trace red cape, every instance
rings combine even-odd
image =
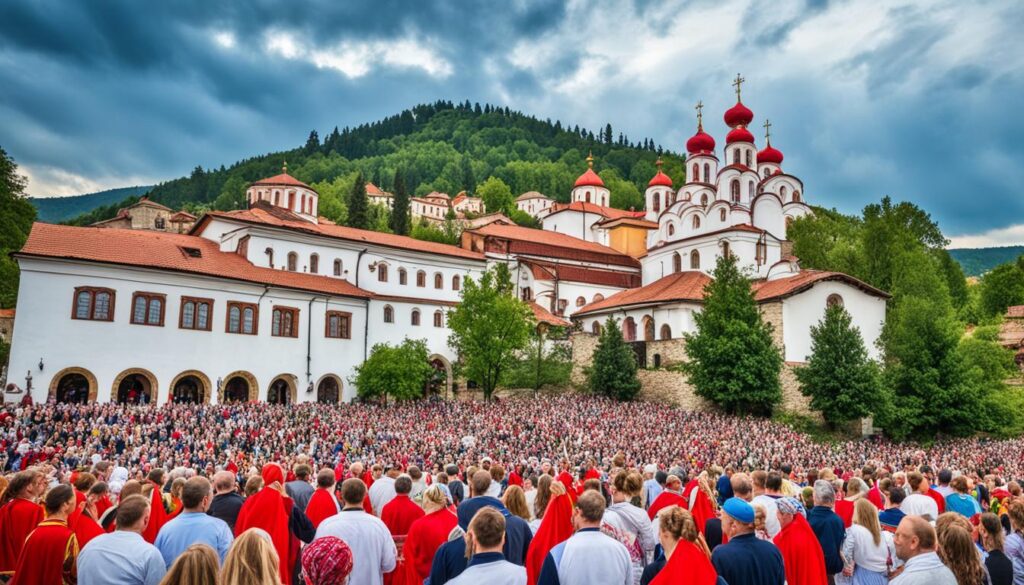
[[[76,508],[69,516],[67,520],[67,526],[75,533],[79,548],[83,548],[92,539],[104,533],[99,523],[85,512],[87,496],[75,489],[76,503]]]
[[[19,557],[26,539],[30,534],[44,518],[44,513],[40,506],[29,500],[21,498],[15,498],[0,508],[0,574],[8,574],[13,573],[17,565]]]
[[[827,582],[827,577],[822,549],[814,532],[804,516],[797,513],[794,520],[777,534],[773,541],[781,552],[784,562],[786,581],[787,585],[820,585]]]
[[[405,541],[404,554],[407,564],[406,583],[397,585],[422,585],[423,581],[429,576],[432,562],[437,550],[448,540],[448,536],[457,524],[457,516],[447,508],[442,508],[415,521],[410,528]]]
[[[701,549],[684,539],[679,542],[665,566],[650,583],[650,585],[715,585],[717,581],[717,574],[710,560]]]
[[[849,528],[852,524],[853,513],[854,513],[855,502],[843,499],[835,501],[834,511],[842,520],[845,528]]]
[[[422,508],[411,500],[408,495],[397,495],[382,508],[381,520],[385,523],[395,540],[398,555],[395,569],[391,572],[384,575],[384,585],[407,583],[409,568],[405,560],[404,548],[406,536],[414,522],[423,517],[425,513]]]
[[[567,472],[563,470],[555,479],[564,485],[571,499],[574,506],[577,499],[577,491],[573,484],[574,482],[572,476]]]
[[[159,531],[168,520],[168,515],[163,504],[162,491],[159,485],[155,484],[151,495],[151,510],[149,522],[142,535],[145,540],[150,544],[154,543],[157,535]]]
[[[318,488],[311,497],[307,505],[305,512],[315,529],[319,526],[322,521],[338,513],[338,508],[335,498],[331,492],[322,488]]]
[[[572,520],[573,505],[569,496],[570,492],[550,500],[537,533],[533,538],[529,546],[526,558],[526,565],[528,580],[528,585],[535,585],[538,579],[545,560],[552,548],[571,537],[574,531]]]
[[[880,511],[884,509],[884,502],[879,488],[877,484],[869,490],[867,497],[870,502],[877,507]]]
[[[653,520],[659,511],[670,506],[677,505],[686,508],[686,502],[681,495],[666,491],[663,491],[651,504],[648,510],[648,515],[651,520]]]
[[[96,505],[96,513],[98,518],[102,518],[104,513],[113,506],[108,494],[104,494],[101,498],[97,500]]]
[[[697,526],[699,532],[703,535],[704,533],[707,520],[716,517],[715,509],[713,504],[705,491],[699,488],[697,480],[691,480],[684,491],[684,498]]]
[[[279,571],[283,585],[291,585],[292,570],[295,565],[299,548],[298,539],[293,536],[289,529],[290,514],[294,504],[292,500],[269,486],[275,482],[284,485],[282,469],[277,464],[266,464],[262,471],[265,487],[245,501],[239,512],[235,527],[235,536],[237,537],[250,528],[256,527],[264,530],[269,534],[280,559]]]
[[[73,532],[63,520],[45,520],[31,533],[26,541],[19,558],[15,574],[9,585],[62,585],[66,582],[72,582],[75,575],[75,563],[79,548]]]

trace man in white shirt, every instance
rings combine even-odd
[[[141,495],[132,495],[120,502],[117,508],[116,517],[117,530],[94,538],[83,548],[78,558],[78,582],[84,585],[158,585],[167,572],[164,561],[159,550],[144,540],[142,534],[149,522],[151,502]]]
[[[931,524],[921,517],[907,516],[900,523],[894,536],[894,546],[897,557],[905,563],[903,572],[891,581],[891,585],[957,585],[957,579],[949,568],[945,566],[936,553],[936,533]]]
[[[629,552],[623,544],[599,530],[605,509],[605,498],[598,492],[590,490],[580,495],[572,519],[577,531],[573,536],[554,547],[545,559],[536,585],[590,585],[597,583],[612,585],[633,585],[633,571]]]
[[[379,518],[385,505],[395,498],[396,494],[394,483],[395,479],[400,475],[400,471],[393,465],[388,465],[384,475],[374,481],[369,490],[369,496],[374,514]]]
[[[471,551],[472,555],[466,568],[461,574],[448,582],[449,585],[474,585],[480,583],[491,585],[524,585],[528,582],[525,568],[506,561],[502,552],[505,539],[505,519],[502,513],[489,506],[479,509],[470,522],[465,537],[467,550]]]
[[[909,516],[922,516],[927,520],[933,522],[937,519],[939,514],[937,502],[933,498],[928,495],[929,485],[921,473],[915,471],[907,474],[907,482],[911,489],[911,493],[904,500],[899,509]]]
[[[762,470],[758,470],[752,473],[753,486],[755,495],[751,502],[752,505],[760,505],[764,508],[766,513],[765,524],[768,535],[773,538],[780,532],[781,526],[777,514],[777,500],[783,496],[781,492],[782,486],[782,475],[776,471],[766,473]]]
[[[349,478],[342,483],[341,494],[344,506],[341,512],[324,520],[318,527],[314,540],[328,536],[335,536],[348,544],[356,561],[351,577],[351,584],[383,585],[383,574],[393,571],[396,566],[397,550],[389,530],[381,520],[373,515],[367,514],[363,509],[363,501],[366,496],[366,486],[359,478]]]

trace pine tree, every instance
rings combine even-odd
[[[408,235],[410,230],[409,213],[409,196],[405,186],[405,182],[400,169],[396,169],[393,188],[393,208],[391,214],[391,228],[394,233],[400,235]]]
[[[306,143],[304,147],[304,152],[306,155],[310,155],[317,151],[321,146],[318,134],[316,130],[312,130],[310,133]]]
[[[603,137],[603,142],[607,145],[612,144],[613,138],[613,132],[611,124],[607,122],[605,129]]]
[[[749,280],[740,272],[734,255],[722,255],[718,260],[713,274],[714,280],[705,288],[704,309],[694,314],[696,332],[684,334],[689,359],[681,365],[699,396],[704,397],[730,413],[769,414],[782,398],[779,376],[782,365],[782,356],[772,339],[772,327],[763,321],[753,296]]]
[[[348,200],[348,226],[361,229],[368,229],[368,200],[365,183],[362,173],[359,173],[354,184]]]
[[[469,153],[463,153],[460,163],[460,170],[462,177],[462,189],[469,195],[473,193],[476,183]]]
[[[810,406],[821,413],[826,422],[832,427],[877,412],[883,405],[883,396],[878,366],[870,360],[859,329],[852,325],[852,318],[842,305],[837,303],[828,307],[822,321],[811,329],[812,353],[806,366],[795,369],[795,375],[801,386],[801,393],[811,398]]]
[[[605,323],[592,358],[592,365],[587,369],[589,389],[594,393],[620,400],[633,400],[640,391],[641,385],[637,375],[637,364],[635,354],[625,341],[617,320],[610,317]]]

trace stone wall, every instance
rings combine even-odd
[[[763,303],[757,306],[763,320],[772,326],[772,336],[773,342],[780,350],[784,352],[783,330],[783,311],[781,302],[772,302],[768,303]]]

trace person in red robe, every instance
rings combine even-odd
[[[382,508],[381,519],[388,528],[395,541],[397,552],[397,560],[395,569],[391,572],[384,575],[384,585],[407,583],[408,579],[407,573],[409,569],[404,554],[404,544],[409,531],[413,523],[425,515],[425,511],[408,497],[412,487],[412,479],[407,475],[402,475],[395,479],[394,486],[396,496]]]
[[[719,578],[707,554],[696,545],[682,538],[670,553],[666,553],[668,557],[666,565],[649,584],[651,585],[715,585],[719,582]]]
[[[669,475],[666,480],[665,488],[651,504],[648,510],[648,516],[653,521],[659,511],[670,506],[677,505],[686,508],[686,502],[681,494],[682,483],[679,477],[674,475]]]
[[[46,519],[31,532],[25,542],[18,560],[10,585],[60,585],[76,583],[76,559],[80,548],[74,533],[67,524],[67,519],[76,507],[75,493],[70,485],[64,484],[51,489],[45,499]]]
[[[96,513],[96,508],[94,503],[82,492],[75,489],[74,494],[76,503],[73,510],[66,520],[66,524],[75,533],[79,548],[83,547],[91,540],[97,536],[104,533],[102,528],[92,515]]]
[[[14,573],[23,546],[28,536],[44,518],[43,509],[35,502],[46,486],[44,475],[34,470],[20,471],[12,478],[4,495],[4,501],[0,506],[0,575],[9,575]]]
[[[817,537],[803,514],[803,506],[795,498],[787,497],[777,500],[778,517],[782,528],[773,540],[783,557],[786,580],[787,585],[819,585],[828,581],[823,552]]]
[[[307,504],[305,513],[315,528],[324,520],[338,513],[340,509],[335,492],[336,477],[335,472],[329,469],[322,469],[317,476],[317,487]]]
[[[553,548],[573,535],[575,529],[572,522],[573,506],[571,498],[571,490],[566,490],[564,486],[558,482],[551,482],[551,498],[543,515],[541,524],[530,543],[525,561],[527,571],[528,585],[536,585],[546,558]]]
[[[153,486],[150,496],[151,502],[151,510],[150,519],[148,524],[142,535],[145,541],[153,545],[160,529],[169,519],[164,503],[162,492],[163,469],[155,469],[149,473],[148,478],[149,483]]]
[[[687,504],[687,509],[691,512],[697,528],[700,533],[704,534],[706,522],[711,519],[716,517],[715,507],[709,494],[710,490],[706,482],[706,476],[701,475],[688,483],[682,495]]]
[[[437,551],[448,539],[450,533],[457,525],[457,516],[447,505],[447,497],[444,490],[435,484],[423,493],[424,516],[412,523],[407,534],[403,550],[406,567],[406,581],[402,583],[396,581],[395,585],[420,585],[429,577],[432,561]]]
[[[298,557],[299,541],[290,531],[289,522],[294,502],[284,492],[284,473],[279,465],[272,463],[264,466],[261,473],[265,485],[261,490],[246,500],[239,512],[235,527],[236,538],[251,527],[261,528],[271,536],[271,540],[280,560],[279,567],[281,582],[285,585],[292,585],[292,570]]]

